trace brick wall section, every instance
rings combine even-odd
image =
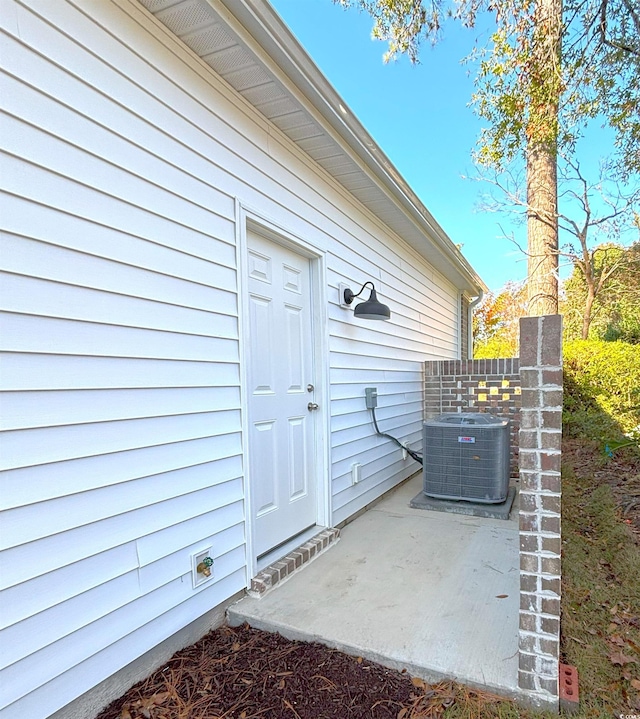
[[[557,708],[559,653],[561,565],[561,484],[560,469],[561,457],[562,381],[562,328],[561,315],[520,319],[520,371],[522,382],[522,399],[520,441],[520,579],[519,686],[534,704],[554,704]]]
[[[430,419],[446,412],[487,412],[511,418],[511,476],[518,477],[518,444],[520,424],[521,386],[518,358],[503,359],[451,360],[426,361],[425,366],[425,419]]]

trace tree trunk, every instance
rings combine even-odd
[[[562,0],[535,0],[534,19],[535,23],[529,79],[529,114],[527,132],[527,149],[528,257],[528,315],[534,316],[558,313],[558,223],[557,174],[558,107],[561,88],[560,58],[562,23]]]
[[[528,148],[527,157],[528,246],[528,300],[527,311],[529,316],[557,314],[558,310],[558,230],[557,207],[557,160],[555,151],[543,145],[537,144]]]
[[[584,311],[583,314],[582,339],[587,340],[588,338],[591,321],[592,308],[595,298],[594,286],[588,285]]]

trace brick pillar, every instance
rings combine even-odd
[[[520,469],[520,574],[519,687],[534,705],[558,706],[558,683],[561,575],[561,502],[562,362],[562,318],[558,315],[539,317],[528,317],[520,320],[520,371],[522,386],[522,398],[519,463]]]

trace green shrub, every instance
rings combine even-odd
[[[564,344],[565,397],[564,408],[567,427],[570,434],[591,436],[600,439],[616,439],[611,433],[619,435],[633,431],[640,425],[640,346],[622,342],[587,341],[575,340]]]
[[[518,356],[518,352],[517,343],[507,337],[497,335],[483,341],[476,341],[473,355],[475,359],[482,359],[487,358],[491,359],[498,358],[509,358]]]

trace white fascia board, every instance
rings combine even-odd
[[[445,267],[438,263],[443,273],[461,289],[476,295],[489,289],[410,187],[389,159],[336,91],[267,0],[205,0],[211,7],[219,12],[221,4],[227,11],[227,22],[233,17],[241,27],[245,29],[323,119],[323,124],[333,131],[333,135],[367,173],[430,243],[429,247],[405,237],[406,241],[429,261],[433,263],[432,251],[436,251],[444,261]],[[340,111],[340,106],[346,109],[346,113]]]

